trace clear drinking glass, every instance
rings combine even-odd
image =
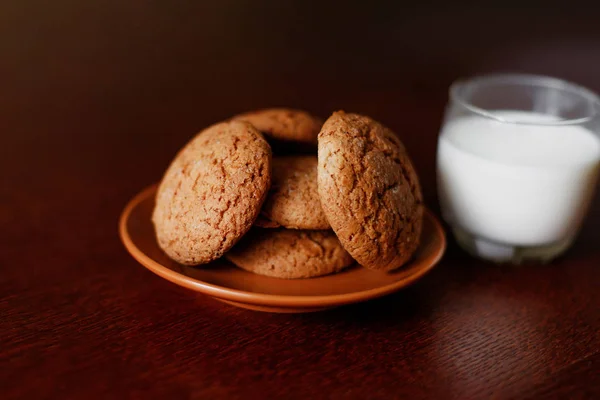
[[[475,256],[498,262],[549,261],[565,251],[573,241],[589,208],[600,169],[600,101],[597,95],[588,89],[554,78],[531,75],[490,75],[457,82],[450,87],[450,98],[439,138],[437,157],[438,189],[443,216],[450,226],[459,245]]]

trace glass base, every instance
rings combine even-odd
[[[492,241],[485,238],[478,237],[459,228],[453,227],[453,233],[459,245],[470,254],[476,257],[497,263],[506,263],[519,264],[527,262],[548,263],[568,249],[573,241],[573,238],[568,238],[561,241],[547,245],[537,246],[514,246]]]

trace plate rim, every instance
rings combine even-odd
[[[136,194],[127,204],[121,213],[119,220],[119,236],[126,249],[134,259],[151,272],[175,284],[210,296],[241,303],[291,308],[303,307],[310,308],[330,307],[359,302],[384,296],[412,284],[426,274],[437,265],[444,255],[447,245],[446,235],[438,218],[425,206],[425,212],[432,222],[436,232],[441,241],[441,245],[434,254],[427,257],[430,265],[401,280],[385,285],[366,290],[330,295],[283,295],[249,292],[217,285],[196,279],[175,271],[162,265],[148,256],[136,246],[128,232],[127,223],[133,210],[153,192],[158,188],[158,183],[154,183]]]

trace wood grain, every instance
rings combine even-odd
[[[488,6],[440,2],[408,6],[361,2],[330,4],[296,1],[145,2],[123,1],[81,2],[70,0],[51,3],[5,2],[0,5],[0,124],[4,141],[0,158],[0,392],[5,399],[99,398],[424,398],[441,399],[598,398],[600,390],[600,252],[599,248],[600,204],[597,196],[579,239],[565,257],[548,266],[495,267],[468,257],[452,243],[441,265],[418,284],[402,292],[373,302],[310,315],[272,315],[233,308],[169,284],[139,266],[124,250],[117,237],[117,218],[127,199],[159,178],[177,149],[199,129],[240,112],[261,107],[281,105],[304,108],[324,117],[337,108],[372,115],[400,133],[420,173],[427,204],[435,208],[435,147],[449,83],[459,77],[497,69],[558,75],[600,91],[600,31],[595,11],[577,4],[536,6],[498,2]]]

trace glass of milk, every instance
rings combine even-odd
[[[452,229],[457,242],[466,250],[475,256],[498,262],[549,261],[564,252],[574,240],[592,199],[600,167],[600,101],[597,95],[585,88],[554,78],[529,75],[491,75],[454,83],[450,89],[450,99],[438,142],[437,161],[438,190],[443,216]]]

